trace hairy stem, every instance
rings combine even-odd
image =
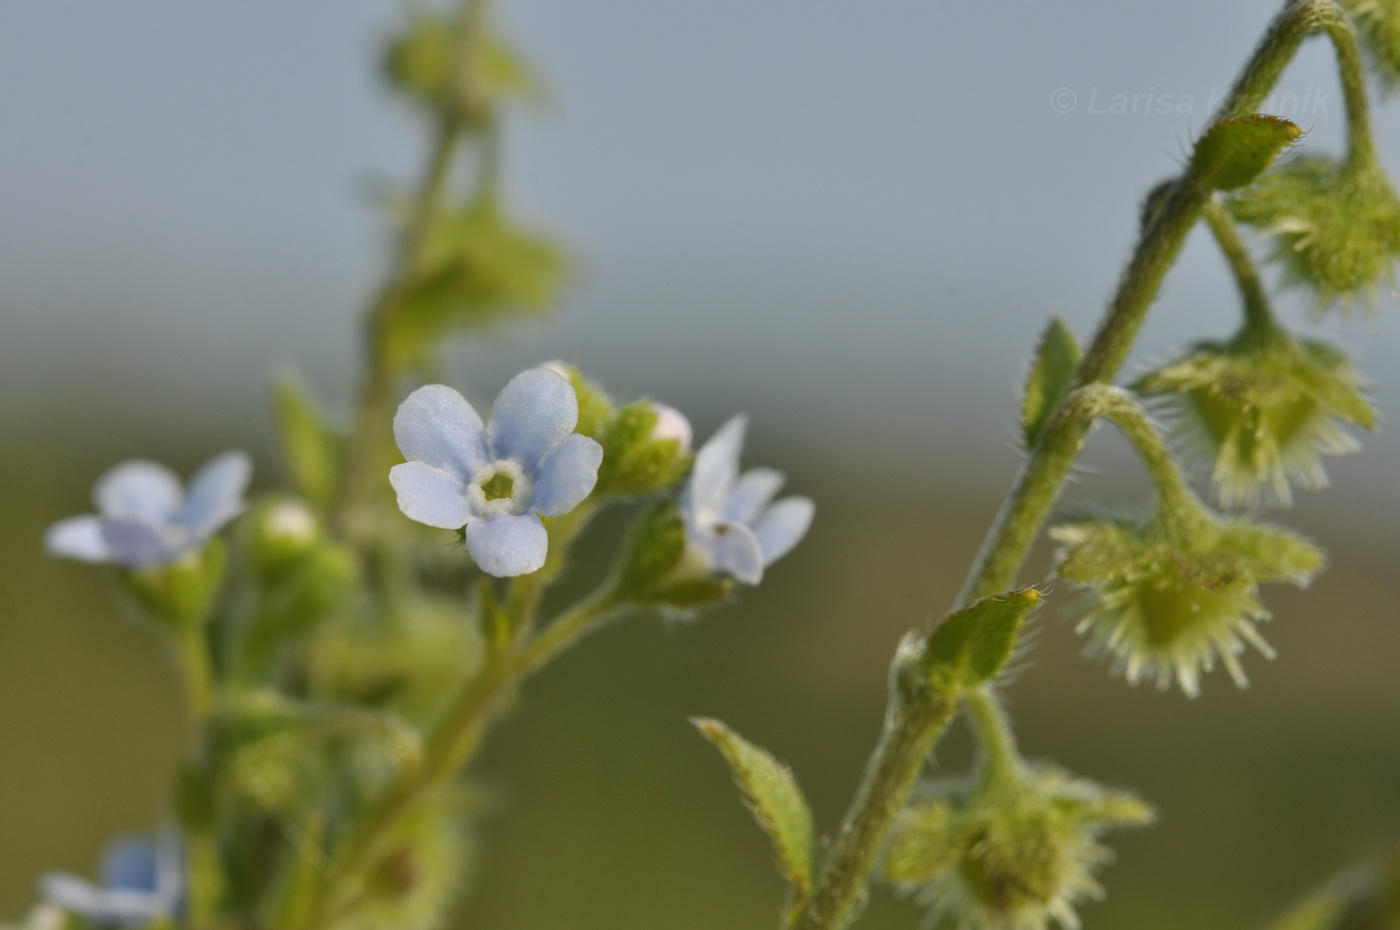
[[[794,925],[799,930],[844,930],[854,919],[895,818],[903,806],[927,754],[948,721],[949,712],[930,691],[912,706],[892,705],[886,730],[867,768],[866,775],[833,846],[812,899]],[[1011,587],[1085,440],[1091,419],[1067,407],[1068,396],[1039,438],[987,538],[957,602],[960,606]],[[1112,381],[1123,364],[1165,276],[1211,195],[1187,173],[1173,183],[1156,214],[1147,222],[1106,315],[1077,372],[1075,384],[1079,387]],[[1295,0],[1276,18],[1238,79],[1219,116],[1249,113],[1271,89],[1307,34],[1328,22],[1335,5],[1317,0]],[[977,700],[993,701],[990,692]]]
[[[1279,328],[1264,284],[1241,236],[1237,225],[1226,209],[1213,198],[1204,206],[1203,217],[1226,260],[1241,296],[1247,329],[1254,333],[1265,335],[1275,333]]]

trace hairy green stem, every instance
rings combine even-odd
[[[884,736],[877,747],[844,824],[833,845],[812,898],[794,925],[799,930],[843,930],[853,921],[894,822],[933,744],[947,723],[950,711],[930,692],[910,706],[892,703]],[[1083,444],[1092,420],[1067,407],[1068,397],[1041,434],[981,550],[957,602],[960,606],[1011,587]],[[1111,381],[1121,368],[1163,280],[1211,195],[1187,173],[1173,182],[1156,214],[1146,223],[1105,318],[1082,361],[1074,382],[1079,387]],[[1318,0],[1294,1],[1276,18],[1234,86],[1219,117],[1248,114],[1271,89],[1307,34],[1328,23],[1335,4]],[[994,700],[987,691],[978,700]]]
[[[1203,217],[1226,260],[1241,296],[1247,329],[1262,336],[1273,334],[1279,330],[1266,289],[1233,218],[1218,200],[1212,199],[1204,206]]]

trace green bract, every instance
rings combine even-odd
[[[884,862],[884,877],[912,892],[929,907],[934,924],[945,918],[960,930],[1044,930],[1052,920],[1064,928],[1079,927],[1075,904],[1103,896],[1093,873],[1113,856],[1097,839],[1112,828],[1147,824],[1154,818],[1150,808],[1132,795],[1108,790],[1051,766],[1034,766],[985,778],[924,786],[924,797],[902,812]]]
[[[1174,417],[1174,428],[1192,451],[1213,465],[1212,478],[1225,505],[1256,504],[1267,489],[1283,504],[1291,503],[1290,480],[1311,490],[1327,484],[1320,457],[1356,451],[1358,445],[1341,424],[1372,428],[1376,415],[1360,390],[1360,380],[1344,354],[1322,343],[1295,339],[1276,330],[1261,336],[1247,330],[1228,343],[1202,342],[1186,357],[1146,377],[1134,387],[1143,393],[1165,397]]]
[[[1063,544],[1056,562],[1059,576],[1092,590],[1092,606],[1077,628],[1091,636],[1090,653],[1112,653],[1115,672],[1123,673],[1131,684],[1150,677],[1164,690],[1174,679],[1185,694],[1196,696],[1202,671],[1210,671],[1217,656],[1240,686],[1247,682],[1238,658],[1248,643],[1269,657],[1273,653],[1255,627],[1270,616],[1256,597],[1260,583],[1287,582],[1304,587],[1323,564],[1323,554],[1302,538],[1285,530],[1244,520],[1222,520],[1204,513],[1156,515],[1144,519],[1130,516],[1106,516],[1066,522],[1054,528],[1051,536]]]
[[[1319,310],[1339,302],[1346,309],[1374,305],[1381,282],[1393,280],[1393,264],[1400,255],[1400,201],[1382,171],[1369,159],[1357,159],[1344,164],[1318,158],[1298,160],[1268,176],[1230,201],[1236,219],[1258,227],[1275,237],[1274,257],[1285,269],[1290,283],[1313,289]]]

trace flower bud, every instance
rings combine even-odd
[[[685,475],[691,464],[689,423],[680,413],[668,407],[647,401],[639,401],[620,410],[609,425],[603,438],[604,456],[599,472],[598,489],[600,494],[615,496],[634,496],[652,493],[671,487]]]
[[[1257,504],[1266,490],[1285,506],[1291,502],[1290,480],[1307,489],[1319,489],[1327,483],[1320,457],[1354,452],[1359,446],[1341,424],[1372,428],[1376,416],[1360,390],[1360,379],[1343,353],[1318,342],[1297,340],[1277,330],[1261,334],[1246,330],[1229,343],[1200,342],[1189,356],[1144,378],[1136,387],[1141,393],[1163,397],[1175,417],[1175,430],[1197,456],[1211,463],[1220,499],[1227,506]]]
[[[317,518],[304,501],[296,498],[279,498],[267,502],[256,511],[251,522],[251,549],[257,569],[266,576],[274,576],[283,572],[307,556],[323,538],[322,529]]]
[[[1151,808],[1129,794],[1109,791],[1091,782],[1074,778],[1054,767],[1042,766],[1001,773],[1006,776],[925,786],[923,797],[901,813],[883,866],[886,878],[911,892],[930,909],[933,923],[946,916],[966,930],[1044,930],[1052,920],[1064,928],[1078,927],[1075,905],[1103,895],[1093,873],[1113,856],[1097,839],[1110,828],[1148,824],[1153,818]]]
[[[1198,693],[1200,675],[1220,659],[1240,687],[1247,683],[1238,657],[1248,643],[1270,658],[1273,653],[1255,626],[1270,616],[1256,597],[1259,583],[1286,581],[1304,587],[1324,561],[1321,553],[1302,538],[1282,529],[1245,520],[1224,521],[1202,511],[1191,514],[1160,512],[1144,520],[1125,515],[1067,521],[1053,529],[1051,535],[1063,545],[1056,558],[1059,576],[1089,589],[1091,607],[1076,629],[1090,636],[1089,653],[1112,653],[1115,673],[1123,673],[1131,684],[1152,677],[1163,690],[1174,680],[1189,697]]]
[[[1339,302],[1346,309],[1374,306],[1381,281],[1393,280],[1393,264],[1400,255],[1400,201],[1381,169],[1370,159],[1358,159],[1341,164],[1324,159],[1300,159],[1269,175],[1233,199],[1230,207],[1239,221],[1256,226],[1275,237],[1274,259],[1284,267],[1289,282],[1314,290],[1319,311]]]

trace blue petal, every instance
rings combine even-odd
[[[245,452],[234,450],[219,455],[200,468],[191,479],[184,503],[175,520],[188,528],[199,539],[207,538],[244,510],[245,503],[243,497],[251,477],[251,461]]]
[[[400,510],[411,519],[430,526],[447,529],[458,529],[465,525],[473,515],[467,502],[463,483],[453,475],[418,460],[394,466],[390,472],[389,479],[396,492]]]
[[[578,407],[576,394],[569,381],[554,371],[546,369],[531,369],[517,375],[508,383],[495,400],[488,429],[489,442],[497,457],[517,459],[529,472],[538,470],[544,457],[572,433],[577,423]]]
[[[720,518],[723,522],[737,522],[752,526],[762,512],[766,508],[783,484],[785,479],[783,473],[767,468],[757,468],[744,473],[738,478],[723,507]]]
[[[45,550],[51,555],[72,558],[88,562],[98,563],[112,561],[113,555],[103,536],[101,519],[94,515],[85,515],[62,520],[52,525],[45,534],[44,543]]]
[[[435,384],[421,387],[410,394],[399,407],[394,419],[393,428],[397,445],[407,460],[423,462],[467,481],[479,469],[491,461],[487,450],[485,429],[479,415],[460,393],[444,385]]]
[[[806,534],[814,516],[815,504],[809,497],[788,497],[779,501],[771,507],[753,527],[762,551],[764,565],[769,565],[789,552]]]
[[[544,565],[548,546],[548,534],[537,515],[528,514],[516,516],[499,516],[487,519],[478,519],[468,524],[466,534],[467,547],[474,561],[485,572],[496,577],[512,577],[537,571]]]
[[[147,460],[132,460],[113,467],[100,478],[94,488],[94,498],[99,513],[105,517],[142,519],[160,522],[166,521],[176,512],[183,496],[179,479],[165,466]]]
[[[104,884],[113,889],[119,888],[137,891],[156,892],[160,886],[160,863],[156,844],[151,838],[142,836],[129,836],[120,838],[110,844],[104,852],[101,864],[100,875]]]
[[[43,876],[40,881],[40,893],[45,900],[67,911],[86,916],[94,916],[101,908],[105,897],[103,891],[91,883],[67,873],[50,873]]]
[[[572,510],[590,494],[596,483],[598,469],[603,457],[603,448],[596,441],[580,434],[571,434],[541,463],[539,476],[535,484],[532,507],[536,512],[548,516],[559,516]]]
[[[752,530],[741,524],[722,524],[701,533],[695,538],[697,543],[707,554],[715,571],[726,574],[743,583],[755,585],[762,581],[764,562],[759,542]]]
[[[747,419],[743,414],[738,414],[725,423],[696,453],[690,482],[686,489],[684,505],[699,526],[709,526],[718,520],[738,474],[738,461],[743,445]]]
[[[112,555],[112,560],[125,567],[136,569],[172,562],[190,548],[188,540],[185,535],[164,524],[155,524],[133,519],[115,519],[104,521],[102,527],[103,538]]]

